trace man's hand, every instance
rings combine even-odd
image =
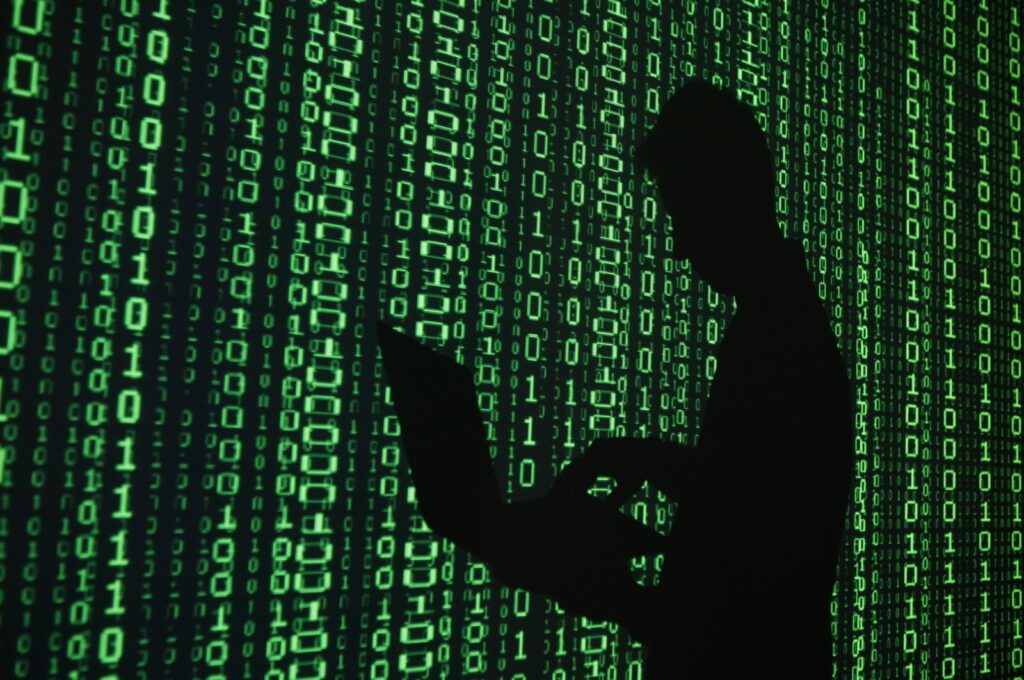
[[[598,478],[604,476],[616,478],[616,486],[605,502],[617,508],[630,499],[646,481],[665,492],[675,500],[679,500],[686,495],[684,485],[687,480],[683,468],[691,459],[694,448],[653,438],[607,438],[594,441],[584,454],[571,462],[556,479],[552,491],[552,497],[567,497],[585,494]]]
[[[491,565],[495,576],[509,585],[523,588],[552,597],[570,614],[614,621],[623,625],[639,640],[650,634],[647,628],[656,591],[637,585],[630,571],[630,557],[663,552],[667,549],[667,539],[624,514],[615,506],[585,494],[557,499],[553,496],[505,505],[493,533],[494,547],[485,558]]]
[[[631,557],[667,551],[667,539],[618,510],[648,481],[671,495],[681,494],[682,465],[690,461],[685,446],[653,439],[631,438],[598,439],[559,475],[548,497],[501,506],[488,537],[488,548],[477,555],[490,563],[496,576],[510,586],[525,588],[555,598],[568,613],[615,621],[625,626],[637,639],[649,640],[655,633],[663,598],[657,589],[638,586],[631,573],[629,563]],[[587,492],[600,476],[615,477],[617,484],[608,498],[598,499]]]

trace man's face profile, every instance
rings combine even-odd
[[[752,245],[763,240],[768,229],[774,229],[774,216],[771,202],[773,176],[767,143],[749,108],[726,93],[700,81],[690,81],[667,101],[659,120],[639,148],[639,158],[655,181],[663,207],[671,218],[672,256],[690,261],[696,273],[717,289],[729,293],[735,288],[736,271]]]

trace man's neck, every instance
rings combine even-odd
[[[747,303],[758,305],[768,300],[776,298],[782,294],[781,287],[784,282],[792,278],[794,269],[792,242],[774,236],[749,244],[743,254],[743,279],[735,294],[740,307]]]

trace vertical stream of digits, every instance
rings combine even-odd
[[[1024,672],[1022,317],[1022,7],[1000,1],[533,0],[9,0],[0,7],[0,661],[10,677],[508,678],[642,678],[643,649],[613,623],[567,616],[553,600],[503,585],[478,561],[432,532],[420,515],[373,329],[380,318],[472,369],[497,477],[507,501],[543,496],[563,466],[599,436],[643,436],[693,444],[734,305],[672,258],[669,221],[633,153],[673,89],[692,77],[732,90],[754,109],[776,157],[776,209],[784,235],[800,243],[855,389],[854,478],[832,604],[835,674],[844,678],[1023,678]],[[630,509],[641,522],[665,530],[675,518],[666,497],[645,488]],[[632,564],[639,583],[657,582],[660,556]]]

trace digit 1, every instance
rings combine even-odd
[[[133,449],[133,437],[127,436],[117,442],[117,446],[122,449],[122,460],[116,465],[115,470],[119,472],[127,472],[134,471],[136,468],[132,459]]]
[[[115,546],[115,556],[109,561],[109,566],[122,567],[129,565],[126,556],[126,545],[127,531],[122,529],[113,535],[110,540]]]
[[[217,622],[211,627],[211,631],[222,632],[229,630],[225,618],[225,606],[223,602],[218,606],[217,615]]]
[[[253,213],[251,212],[245,212],[241,215],[243,222],[241,230],[237,233],[245,235],[255,235],[253,228],[254,224]]]
[[[112,518],[117,519],[130,519],[132,514],[128,506],[128,498],[130,490],[130,485],[126,483],[115,488],[115,493],[118,497],[118,509],[112,513]]]
[[[159,0],[159,7],[153,14],[153,18],[169,21],[171,18],[168,12],[168,6],[170,0]]]
[[[125,348],[130,360],[129,367],[123,373],[124,376],[130,378],[138,378],[142,377],[142,373],[139,367],[141,355],[141,343],[137,341]]]
[[[107,589],[111,592],[111,605],[103,612],[108,615],[119,616],[124,614],[125,610],[122,603],[123,597],[123,582],[120,578],[107,585]]]
[[[145,178],[145,183],[139,190],[139,195],[156,195],[156,191],[154,183],[154,170],[155,164],[151,162],[149,163],[145,163],[140,166]]]
[[[31,161],[31,155],[24,153],[26,121],[24,117],[9,121],[9,125],[14,129],[14,137],[15,147],[14,151],[9,151],[5,149],[3,155],[3,160]]]
[[[526,655],[524,653],[524,632],[521,630],[516,633],[517,651],[515,655],[515,660],[522,660],[526,659]]]
[[[524,418],[525,421],[527,432],[525,440],[523,442],[524,445],[536,445],[536,441],[532,438],[533,422],[533,416]]]
[[[147,261],[147,253],[145,251],[134,254],[131,258],[136,264],[136,272],[130,282],[135,285],[142,286],[146,286],[150,285],[150,282],[146,275]]]

